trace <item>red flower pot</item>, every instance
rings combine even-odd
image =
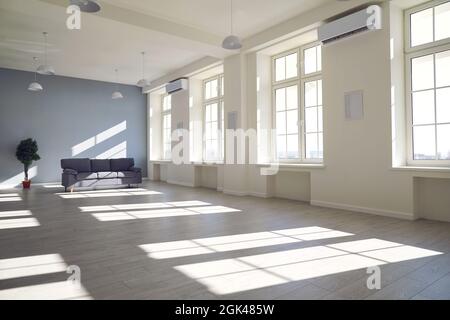
[[[31,181],[32,180],[26,180],[22,182],[23,188],[24,189],[30,189]]]

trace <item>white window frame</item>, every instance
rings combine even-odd
[[[172,142],[170,137],[170,141],[165,141],[165,131],[164,120],[165,116],[169,115],[171,116],[172,107],[172,103],[170,102],[170,107],[169,109],[165,110],[164,109],[164,102],[165,98],[170,97],[170,101],[171,101],[171,99],[170,95],[168,94],[165,94],[161,95],[161,147],[162,145],[161,156],[162,160],[171,160],[172,156]],[[166,155],[166,145],[170,145],[170,155],[168,158]],[[170,124],[170,129],[172,135],[172,124]]]
[[[405,42],[405,51],[408,53],[415,52],[421,50],[439,46],[448,43],[449,39],[441,39],[441,40],[428,43],[412,47],[411,46],[411,29],[410,18],[412,14],[425,10],[435,7],[448,2],[448,0],[433,0],[406,10],[404,12],[405,34],[404,40]],[[433,35],[435,32],[433,23],[433,25]]]
[[[414,152],[413,129],[415,126],[413,125],[412,104],[412,96],[413,92],[412,87],[412,59],[420,57],[435,54],[445,51],[450,50],[450,38],[445,39],[413,47],[411,47],[411,33],[410,16],[415,13],[438,6],[449,1],[447,0],[434,0],[404,11],[405,31],[405,62],[406,84],[406,127],[407,131],[406,135],[407,139],[407,155],[406,159],[409,166],[418,166],[439,167],[450,166],[450,160],[441,160],[437,159],[433,160],[414,160]],[[435,97],[434,101],[435,113],[435,120],[434,125],[437,126],[436,111],[436,86],[433,87]],[[437,131],[435,127],[435,142],[436,158],[437,156]],[[436,66],[434,63],[434,76],[436,79]]]
[[[224,92],[223,88],[224,80],[224,74],[219,74],[212,77],[203,80],[202,87],[202,113],[203,137],[202,142],[203,146],[202,155],[203,162],[208,163],[222,163],[224,160],[224,118]],[[220,132],[217,137],[218,145],[218,159],[208,159],[206,156],[206,118],[206,106],[209,105],[214,104],[217,103],[217,116],[218,128]],[[206,99],[205,93],[206,89],[206,83],[214,80],[217,80],[217,96],[209,99]]]
[[[314,42],[306,45],[282,52],[271,57],[271,73],[272,71],[271,79],[272,87],[271,91],[272,111],[272,128],[276,129],[276,100],[275,92],[279,89],[297,85],[298,109],[298,147],[299,157],[290,159],[286,158],[279,159],[277,155],[277,148],[276,137],[271,136],[271,145],[275,147],[271,152],[272,161],[277,161],[283,163],[323,163],[325,158],[318,158],[314,159],[310,158],[306,158],[306,151],[305,144],[306,140],[304,120],[305,118],[305,104],[304,85],[306,82],[322,80],[322,69],[316,72],[307,74],[304,73],[304,51],[317,46],[321,46],[321,42]],[[292,54],[297,52],[297,77],[293,77],[285,80],[275,81],[276,71],[276,67],[275,63],[276,59]],[[322,125],[322,135],[323,133],[323,123]],[[322,110],[324,110],[323,105],[322,106]],[[323,150],[325,147],[323,143]]]

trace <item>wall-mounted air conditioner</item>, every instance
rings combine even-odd
[[[377,5],[372,5],[367,8],[348,15],[325,24],[319,27],[318,32],[319,40],[324,44],[328,44],[361,32],[376,30],[381,29],[382,24],[381,7]]]
[[[182,90],[186,90],[188,87],[188,79],[186,78],[178,78],[180,79],[176,79],[168,83],[165,87],[167,93],[170,94]]]

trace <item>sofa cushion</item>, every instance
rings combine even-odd
[[[113,172],[109,171],[110,172],[97,172],[98,178],[99,179],[110,179],[117,178],[117,172]]]
[[[111,166],[111,171],[116,171],[114,172],[123,171],[128,171],[129,168],[134,166],[134,159],[132,158],[121,158],[119,159],[112,159],[110,160]]]
[[[75,158],[71,159],[62,159],[61,162],[61,167],[64,169],[72,169],[79,172],[90,172],[91,170],[91,164],[90,159],[86,158]]]
[[[136,177],[136,172],[132,171],[121,171],[117,172],[117,177],[120,178],[132,178]]]
[[[98,178],[97,173],[87,172],[81,172],[76,175],[76,180],[80,181],[81,180],[96,180]]]
[[[110,164],[110,160],[108,159],[94,159],[92,160],[91,161],[91,171],[94,172],[109,172],[111,171]]]

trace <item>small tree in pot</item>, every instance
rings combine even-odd
[[[34,160],[35,161],[40,160],[40,156],[37,154],[38,150],[38,146],[36,141],[30,138],[22,140],[17,147],[16,152],[16,156],[19,161],[24,165],[24,170],[25,178],[23,182],[23,188],[27,189],[30,188],[31,181],[29,180],[28,173],[29,168]]]

